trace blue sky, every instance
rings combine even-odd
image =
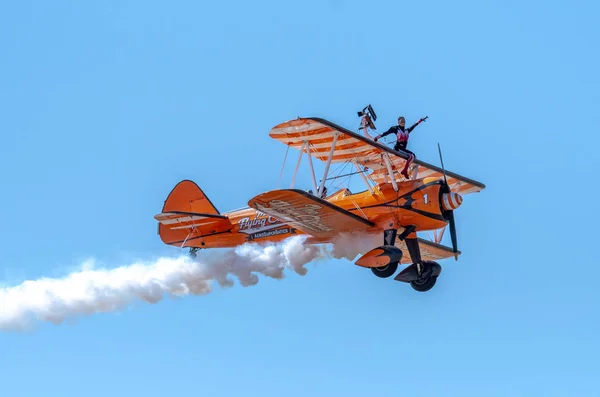
[[[272,126],[298,116],[319,116],[354,130],[359,125],[355,112],[370,102],[375,108],[382,131],[403,114],[410,123],[428,114],[411,138],[410,147],[423,160],[438,164],[437,143],[442,144],[445,168],[486,183],[485,192],[467,196],[456,214],[461,259],[442,261],[443,272],[435,288],[424,295],[390,279],[379,279],[348,261],[333,260],[309,266],[305,277],[289,272],[283,281],[263,278],[253,287],[216,288],[210,295],[137,304],[123,311],[82,317],[57,326],[42,322],[30,333],[0,333],[1,395],[121,396],[193,393],[209,395],[369,395],[452,396],[599,395],[599,271],[593,256],[598,218],[595,203],[600,98],[598,5],[593,2],[371,2],[331,0],[295,2],[188,2],[129,1],[109,2],[18,2],[3,5],[0,14],[0,132],[0,168],[3,216],[0,281],[6,288],[43,277],[64,277],[92,257],[108,268],[180,253],[160,243],[154,218],[174,184],[187,178],[197,181],[221,212],[246,205],[248,198],[275,187],[286,148],[266,135]],[[296,183],[311,188],[307,172]]]

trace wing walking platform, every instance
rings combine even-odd
[[[376,183],[389,182],[396,187],[396,183],[406,179],[399,173],[408,158],[407,153],[396,151],[367,137],[320,118],[297,118],[277,125],[271,129],[268,136],[309,155],[309,159],[313,157],[326,163],[325,175],[331,163],[352,162],[358,170],[360,166],[373,171],[367,176]],[[486,188],[484,184],[452,172],[446,171],[448,183],[452,190],[463,195],[480,191]],[[443,170],[439,167],[417,159],[412,163],[418,166],[414,179],[428,177],[443,178]],[[322,184],[318,190],[322,191]]]

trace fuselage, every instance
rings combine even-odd
[[[417,231],[435,230],[446,226],[447,222],[443,215],[441,204],[441,190],[443,182],[436,178],[426,178],[398,183],[398,191],[395,191],[391,184],[387,183],[380,184],[372,188],[373,192],[368,190],[358,193],[352,194],[345,189],[339,191],[325,198],[326,201],[367,219],[375,224],[368,232],[382,232],[391,218],[398,224],[404,226],[414,225]],[[229,218],[233,226],[230,230],[202,236],[197,236],[187,242],[186,246],[202,248],[227,248],[234,247],[247,242],[263,243],[280,241],[295,235],[301,235],[305,233],[253,208],[248,207],[221,214]]]

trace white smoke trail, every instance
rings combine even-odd
[[[27,330],[34,324],[35,320],[59,324],[69,318],[96,313],[118,311],[137,301],[157,303],[165,296],[203,295],[211,292],[213,280],[223,287],[232,286],[234,282],[228,275],[234,275],[244,287],[254,285],[259,281],[257,273],[276,279],[284,278],[284,269],[289,268],[303,276],[308,272],[304,266],[311,261],[328,258],[345,258],[351,260],[358,254],[374,247],[364,240],[364,236],[348,235],[337,240],[331,251],[323,245],[304,245],[304,237],[293,237],[279,244],[261,245],[247,244],[230,251],[210,254],[203,258],[195,260],[187,256],[172,258],[161,258],[149,264],[137,263],[117,268],[96,270],[87,268],[58,279],[43,278],[25,282],[18,286],[0,289],[0,330]]]

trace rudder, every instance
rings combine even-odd
[[[189,180],[183,180],[176,185],[167,197],[163,206],[162,212],[153,217],[159,222],[158,233],[164,243],[179,246],[194,246],[195,240],[201,237],[230,230],[232,225],[228,217],[221,214],[196,183]]]
[[[176,185],[172,190],[165,201],[162,212],[167,212],[178,211],[195,213],[214,214],[219,215],[219,212],[202,190],[196,183],[190,180],[183,180]]]

